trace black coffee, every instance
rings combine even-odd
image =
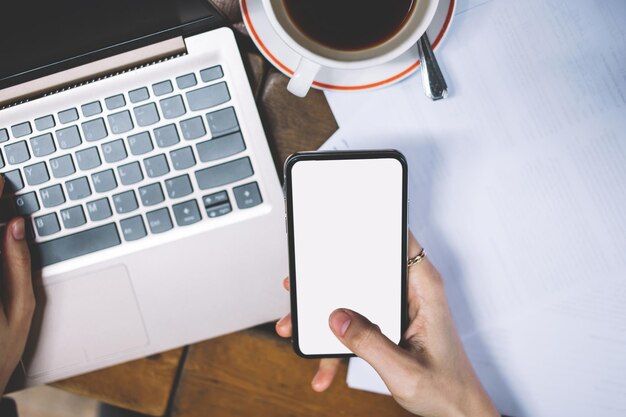
[[[347,51],[363,50],[381,44],[394,36],[400,30],[411,13],[414,6],[415,0],[282,0],[289,16],[293,23],[307,36],[317,42],[330,48]]]

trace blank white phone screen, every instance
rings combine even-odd
[[[328,319],[331,312],[338,308],[349,308],[363,315],[379,326],[384,334],[397,344],[401,336],[402,286],[402,270],[407,261],[402,262],[403,204],[403,166],[398,160],[391,158],[305,161],[296,162],[291,171],[293,237],[297,309],[298,343],[301,352],[307,355],[326,355],[351,353],[331,332]]]

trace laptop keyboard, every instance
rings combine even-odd
[[[221,66],[214,66],[104,97],[50,114],[44,114],[12,126],[0,126],[0,169],[5,178],[5,196],[0,202],[0,223],[5,223],[14,215],[28,216],[32,221],[31,236],[34,252],[42,267],[129,242],[139,241],[152,234],[160,234],[256,206],[263,202],[257,182],[253,180],[254,171],[239,124],[235,108],[228,105],[231,97]]]

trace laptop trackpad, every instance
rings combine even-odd
[[[36,344],[37,348],[27,360],[27,376],[32,377],[38,376],[60,369],[98,360],[131,349],[147,345],[148,339],[129,274],[125,266],[119,265],[114,267],[73,277],[60,282],[47,285],[43,288],[43,310],[38,307],[37,318],[31,336],[37,338]]]

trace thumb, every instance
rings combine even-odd
[[[392,393],[399,383],[415,367],[415,363],[407,352],[394,343],[381,332],[380,328],[358,313],[347,309],[337,309],[330,315],[329,324],[332,331],[341,342],[355,354],[370,364],[382,378]]]
[[[25,239],[25,222],[23,218],[19,218],[10,222],[6,229],[2,255],[4,288],[6,291],[5,298],[7,311],[6,311],[10,326],[22,329],[27,329],[32,317],[35,303],[34,299],[31,272],[31,260],[28,246]]]

